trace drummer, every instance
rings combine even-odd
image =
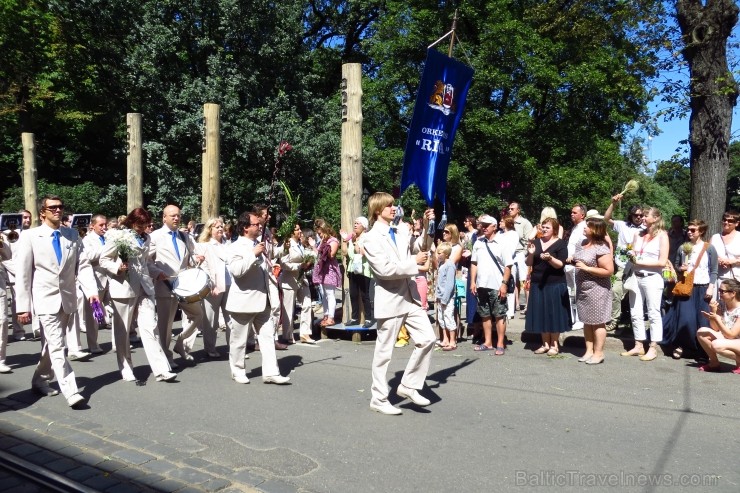
[[[167,205],[163,211],[163,226],[151,233],[150,255],[148,263],[149,271],[155,285],[158,326],[160,342],[172,368],[178,368],[173,359],[173,353],[169,348],[172,338],[172,328],[178,304],[183,313],[182,324],[183,329],[175,342],[174,349],[182,358],[184,362],[193,362],[195,358],[190,354],[196,337],[196,329],[203,316],[202,303],[191,303],[179,302],[172,293],[171,284],[181,272],[188,268],[190,264],[199,264],[204,260],[204,256],[196,254],[194,242],[190,236],[179,232],[181,215],[179,207],[175,205]]]

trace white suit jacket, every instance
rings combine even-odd
[[[19,237],[16,262],[16,304],[18,313],[31,312],[32,305],[35,314],[55,314],[62,310],[69,315],[77,310],[77,297],[76,284],[77,278],[84,295],[88,297],[98,294],[97,283],[77,230],[64,227],[59,228],[62,257],[60,265],[57,260],[52,243],[52,228],[44,224],[26,231]]]
[[[269,277],[266,262],[257,263],[253,252],[254,246],[253,241],[241,235],[237,240],[228,246],[227,267],[233,278],[225,309],[230,312],[241,313],[259,313],[265,310],[269,299],[270,306],[279,306],[279,299],[275,298],[273,290],[268,288]]]
[[[301,277],[300,265],[302,265],[304,256],[304,250],[292,237],[289,241],[289,249],[281,258],[281,267],[280,281],[283,289],[299,290],[301,286],[308,286],[308,282],[305,276]]]
[[[148,264],[150,241],[148,234],[142,246],[135,241],[131,245],[135,254],[129,257],[128,264],[128,273],[119,275],[118,271],[122,263],[118,255],[115,245],[111,242],[106,243],[100,256],[100,266],[109,276],[108,288],[110,297],[114,299],[125,299],[136,298],[143,294],[151,297],[155,296],[155,288],[148,269]]]
[[[196,253],[204,256],[205,259],[201,266],[207,273],[216,292],[216,294],[225,292],[226,288],[226,262],[228,254],[227,246],[220,243],[212,238],[206,243],[196,243]]]
[[[180,255],[179,260],[175,250],[169,228],[166,225],[151,233],[150,238],[148,267],[150,276],[154,280],[158,278],[160,273],[164,273],[168,280],[172,282],[182,270],[188,267],[195,252],[195,245],[190,235],[177,231],[177,242]],[[155,291],[157,297],[170,297],[174,295],[163,281],[154,281]]]
[[[388,226],[376,221],[371,230],[364,235],[364,241],[363,245],[366,257],[375,278],[374,316],[381,319],[404,315],[421,304],[420,298],[414,279],[418,272],[419,267],[416,262],[415,254],[418,250],[413,236],[409,234],[408,228],[401,224],[396,233],[396,243],[391,239]]]
[[[103,269],[101,267],[99,262],[104,246],[100,241],[100,236],[93,231],[86,233],[86,235],[82,240],[84,248],[94,272],[98,285],[99,290],[102,291],[106,289],[108,285],[108,279],[107,272]]]

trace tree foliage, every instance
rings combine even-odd
[[[645,182],[646,197],[681,211],[682,198],[669,205],[674,189],[662,172],[653,174],[623,150],[625,134],[634,123],[647,119],[648,80],[655,75],[664,3],[654,0],[617,1],[481,0],[429,2],[418,0],[283,0],[139,0],[0,0],[0,157],[4,207],[13,209],[20,195],[20,131],[36,134],[40,184],[80,188],[94,200],[87,206],[110,215],[125,213],[126,147],[125,113],[143,113],[145,203],[156,214],[168,201],[180,204],[186,216],[199,216],[204,102],[221,105],[221,212],[233,217],[251,203],[269,201],[271,183],[282,181],[301,202],[301,219],[323,216],[338,226],[340,210],[340,113],[339,84],[342,62],[361,62],[363,67],[363,180],[368,191],[398,191],[405,141],[427,46],[448,29],[456,9],[460,14],[454,55],[477,70],[450,163],[447,211],[450,221],[469,213],[497,213],[508,200],[519,200],[533,218],[543,206],[553,206],[563,213],[574,201],[602,209],[627,180],[636,177]],[[410,189],[402,199],[407,212],[425,207],[416,189]],[[273,218],[289,211],[279,186],[273,190]],[[284,139],[293,145],[275,174],[276,146]],[[60,188],[65,194],[78,195],[77,188]],[[80,184],[94,179],[94,189]]]

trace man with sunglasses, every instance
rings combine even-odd
[[[629,210],[627,217],[625,221],[617,220],[612,220],[614,206],[623,199],[623,194],[618,194],[612,197],[610,205],[604,214],[604,219],[618,235],[616,250],[625,249],[633,240],[636,232],[644,228],[642,207],[636,205],[632,206]],[[607,323],[606,328],[609,332],[613,331],[617,328],[618,322],[621,316],[621,308],[622,300],[626,294],[623,289],[623,279],[625,279],[630,275],[630,271],[625,271],[627,261],[625,257],[617,254],[615,257],[615,264],[614,281],[612,287],[612,302],[611,321]]]
[[[50,374],[54,373],[60,388],[70,407],[77,407],[86,401],[79,393],[74,373],[64,351],[64,334],[70,318],[77,308],[77,280],[88,302],[99,301],[97,287],[92,269],[77,230],[60,226],[65,209],[62,200],[56,196],[46,196],[40,200],[39,208],[42,224],[30,230],[20,237],[17,259],[16,288],[18,319],[21,324],[30,323],[32,309],[38,319],[42,329],[42,347],[41,356],[32,379],[32,386],[35,391],[46,396],[58,395],[58,391],[49,386]]]

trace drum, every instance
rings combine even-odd
[[[188,303],[194,303],[204,299],[211,291],[211,284],[208,274],[202,269],[196,267],[191,269],[187,269],[181,272],[172,283],[172,291],[178,301]]]

